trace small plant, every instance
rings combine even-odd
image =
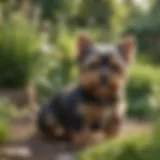
[[[4,122],[6,121],[1,121],[0,124],[0,144],[2,144],[6,142],[9,138],[9,132],[8,127],[8,123]]]
[[[14,111],[14,107],[13,105],[9,103],[4,101],[5,100],[1,100],[0,103],[0,144],[3,143],[5,143],[9,138],[9,123],[11,122],[12,118],[13,117],[15,112]]]

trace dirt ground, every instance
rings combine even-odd
[[[0,148],[0,160],[76,160],[76,152],[68,142],[61,141],[57,142],[42,141],[35,136],[35,121],[33,117],[34,116],[27,116],[25,117],[17,118],[13,120],[11,126],[10,124],[10,128],[11,142],[1,147]],[[126,121],[125,125],[124,123],[123,129],[122,136],[132,133],[140,132],[145,130],[147,131],[151,130],[151,125],[137,121],[133,121],[129,120],[131,121]]]

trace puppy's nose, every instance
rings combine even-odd
[[[108,77],[107,70],[103,69],[100,74],[100,82],[102,85],[106,85],[108,82]]]
[[[102,85],[106,85],[107,83],[107,76],[105,75],[100,75],[100,81]]]

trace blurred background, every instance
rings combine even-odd
[[[127,34],[133,34],[137,41],[137,46],[136,61],[129,74],[129,80],[126,87],[128,106],[127,114],[128,120],[125,125],[122,139],[111,142],[106,142],[95,146],[76,154],[81,160],[107,160],[130,160],[134,159],[143,160],[160,160],[160,125],[159,117],[160,101],[160,0],[69,0],[0,0],[0,102],[0,160],[4,158],[8,160],[24,160],[22,159],[44,160],[53,159],[57,152],[57,148],[64,148],[56,145],[37,142],[32,136],[35,131],[34,120],[36,116],[37,105],[41,104],[56,93],[65,86],[76,81],[76,66],[74,62],[75,54],[75,43],[77,34],[82,33],[90,34],[97,42],[113,42],[118,40],[123,36]],[[72,152],[70,159],[75,152],[68,150],[69,157]],[[65,158],[66,150],[65,154],[59,151]]]

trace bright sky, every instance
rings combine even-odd
[[[149,0],[134,0],[136,4],[140,5],[145,9],[147,9],[149,4]]]
[[[142,3],[144,1],[142,0],[133,0],[138,3]]]
[[[140,4],[144,4],[149,3],[147,1],[149,0],[133,0],[136,2],[134,3]]]
[[[133,0],[136,4],[141,6],[142,8],[147,9],[149,5],[148,1],[149,3],[149,0]],[[118,1],[122,1],[124,0],[120,0]]]

